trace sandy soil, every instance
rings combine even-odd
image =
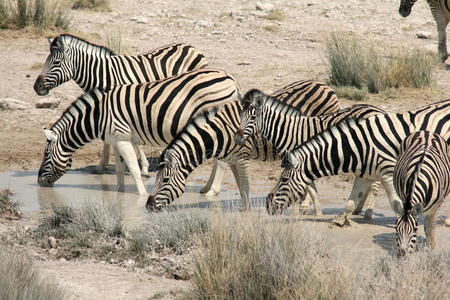
[[[326,1],[312,0],[295,2],[284,0],[262,2],[263,6],[282,11],[281,18],[274,20],[268,18],[268,10],[256,10],[254,1],[233,0],[227,1],[182,1],[178,0],[134,1],[112,1],[112,12],[73,11],[73,31],[101,44],[105,31],[111,28],[120,28],[130,54],[142,52],[173,42],[185,42],[193,44],[203,52],[213,67],[224,69],[236,77],[244,91],[254,87],[269,91],[273,91],[295,80],[304,79],[326,80],[325,51],[325,39],[331,31],[347,31],[376,42],[386,50],[404,47],[418,47],[437,53],[437,45],[435,24],[425,1],[418,1],[410,17],[404,19],[398,15],[398,1],[384,0],[377,1],[345,0]],[[14,111],[0,111],[0,171],[19,170],[34,170],[39,167],[45,142],[42,127],[49,126],[58,119],[61,113],[82,91],[71,81],[51,92],[49,96],[61,100],[61,105],[56,109],[36,109],[33,104],[42,98],[34,93],[33,84],[48,53],[47,40],[34,34],[0,31],[0,98],[12,97],[29,103],[30,109]],[[167,291],[174,287],[184,288],[187,283],[155,278],[114,266],[97,265],[87,262],[77,263],[44,261],[39,263],[44,270],[59,277],[81,298],[144,298],[158,292],[162,285]],[[435,89],[418,91],[408,90],[393,91],[390,96],[384,94],[370,96],[366,102],[383,108],[389,111],[404,111],[448,97],[450,89],[449,65],[436,67],[437,85]],[[73,160],[75,168],[97,164],[102,143],[95,142],[78,151]],[[331,186],[329,199],[342,200],[348,194],[349,184],[346,176],[321,181],[322,186]],[[377,236],[386,234],[392,242],[392,218],[385,222],[384,226],[363,224],[364,238],[372,247]],[[267,182],[267,187],[271,186],[278,170],[254,162],[252,166],[252,180]],[[417,39],[415,35],[419,30],[433,33],[430,40]],[[194,181],[197,185],[204,183],[208,168],[203,168],[198,171],[202,175]],[[361,229],[350,229],[349,239],[358,239]],[[147,18],[146,24],[139,24],[131,19],[138,16]],[[266,192],[266,188],[255,187],[251,192],[260,195]],[[356,103],[342,98],[342,107]],[[236,188],[230,178],[224,188]],[[440,233],[448,240],[448,232],[441,226]],[[341,202],[330,202],[335,207],[342,207]],[[261,173],[261,168],[268,168],[270,172]],[[444,213],[450,211],[446,205]],[[1,187],[8,182],[0,182]],[[319,226],[327,227],[325,222]]]

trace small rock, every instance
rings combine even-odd
[[[66,262],[68,261],[64,258],[60,258],[59,261],[62,262]]]
[[[35,107],[40,109],[43,108],[48,109],[52,109],[56,108],[60,105],[60,101],[56,99],[52,98],[48,98],[46,99],[42,99],[38,101],[35,105]]]
[[[49,251],[49,255],[53,257],[56,257],[58,253],[58,250],[56,249],[50,249]]]
[[[199,21],[195,21],[194,24],[195,26],[204,28],[212,26],[211,22],[204,20],[197,20]]]
[[[128,259],[128,260],[124,262],[124,264],[126,267],[130,267],[134,266],[136,262],[132,259]]]
[[[56,243],[57,243],[55,238],[51,236],[48,238],[49,247],[50,246],[52,248],[56,248]]]
[[[450,217],[446,217],[448,218],[444,221],[444,224],[448,227],[450,227]]]
[[[148,19],[146,17],[142,16],[133,16],[135,17],[131,17],[129,20],[133,21],[139,24],[146,24],[148,23]]]
[[[273,5],[270,3],[263,3],[259,2],[255,4],[255,6],[256,10],[263,11],[265,11],[273,9]]]
[[[416,37],[420,39],[430,39],[432,34],[431,33],[431,32],[420,31],[416,33]]]
[[[30,74],[26,74],[26,78],[30,78]]]
[[[24,110],[30,108],[30,104],[24,101],[12,98],[3,98],[1,99],[0,100],[0,111],[11,110]]]

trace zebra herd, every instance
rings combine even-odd
[[[419,213],[425,215],[425,229],[428,245],[435,246],[433,231],[436,212],[450,191],[450,162],[448,145],[450,141],[450,99],[403,113],[388,113],[372,105],[362,104],[340,109],[337,97],[333,90],[321,82],[306,80],[295,82],[270,95],[254,88],[242,95],[236,79],[225,71],[209,68],[205,57],[195,47],[185,44],[173,44],[136,56],[117,55],[105,47],[96,45],[71,35],[63,34],[50,41],[50,53],[33,87],[38,95],[46,95],[52,89],[72,79],[86,92],[72,103],[50,129],[44,129],[47,142],[38,175],[38,183],[42,186],[51,186],[71,167],[73,152],[95,139],[102,139],[105,144],[98,171],[102,172],[108,162],[109,146],[114,148],[118,189],[124,192],[124,172],[126,166],[134,180],[139,194],[147,194],[141,175],[148,171],[148,163],[141,145],[164,148],[153,188],[145,207],[150,211],[161,210],[183,194],[187,178],[192,171],[209,159],[214,158],[215,164],[207,184],[200,192],[215,195],[219,192],[226,165],[230,166],[238,187],[244,209],[250,209],[248,164],[251,159],[265,161],[280,160],[284,170],[266,200],[268,214],[278,214],[296,201],[306,203],[309,195],[318,216],[322,214],[314,179],[348,172],[356,175],[352,191],[346,203],[343,216],[345,225],[350,223],[352,214],[360,212],[365,202],[368,202],[365,217],[371,218],[375,203],[370,198],[370,193],[382,185],[398,218],[396,227],[398,254],[403,255],[415,249]],[[408,16],[414,1],[402,1],[400,11],[403,16]],[[437,14],[433,9],[437,5],[449,5],[446,1],[429,1],[439,29]],[[443,60],[447,59],[447,49],[440,44],[439,51]],[[135,147],[138,151],[142,169],[138,163]]]

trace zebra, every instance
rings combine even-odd
[[[400,214],[402,210],[402,203],[396,194],[393,184],[393,174],[396,162],[396,157],[400,150],[400,145],[404,138],[412,132],[419,130],[427,130],[442,135],[448,144],[450,140],[450,98],[415,110],[402,113],[393,113],[377,115],[362,120],[352,119],[346,119],[313,137],[291,152],[286,152],[282,162],[284,169],[274,188],[267,196],[266,207],[269,214],[279,213],[293,202],[302,197],[307,186],[320,177],[336,175],[351,172],[361,177],[381,181],[389,199],[391,206],[396,213]]]
[[[437,27],[439,45],[438,46],[438,51],[442,62],[445,62],[448,57],[447,47],[446,42],[446,28],[450,20],[450,0],[427,0],[431,10],[432,15],[435,20]],[[402,17],[406,17],[410,15],[412,7],[417,0],[401,0],[399,9],[399,13]]]
[[[435,248],[434,230],[437,211],[450,192],[450,158],[448,153],[449,148],[446,142],[440,135],[427,131],[418,131],[411,134],[403,140],[394,170],[393,179],[395,189],[403,204],[403,209],[396,223],[396,238],[398,255],[402,256],[415,250],[417,238],[418,219],[418,215],[421,214],[425,215],[424,225],[427,243],[430,247]]]
[[[239,145],[243,145],[248,138],[256,134],[261,134],[280,153],[291,151],[318,133],[347,118],[351,117],[364,119],[373,115],[386,113],[385,111],[372,105],[362,104],[357,104],[337,112],[316,117],[308,117],[304,115],[297,109],[279,101],[275,98],[271,97],[256,89],[252,89],[245,94],[241,99],[241,103],[243,107],[241,114],[241,122],[239,128],[236,133],[236,141]],[[354,198],[359,205],[357,194],[360,195],[361,188],[363,190],[379,188],[378,183],[373,187],[364,179],[356,177],[353,190],[346,206],[345,219],[353,213],[355,207]],[[311,196],[315,207],[317,215],[322,215],[319,202],[317,197],[314,192]],[[366,212],[366,218],[371,218],[373,210],[373,201],[369,206]],[[312,183],[312,189],[316,191],[314,183]],[[361,195],[367,196],[368,192]]]
[[[193,46],[181,43],[164,46],[143,54],[131,56],[123,55],[117,55],[108,48],[91,43],[80,38],[69,34],[62,34],[53,39],[48,39],[50,46],[50,52],[40,74],[35,81],[34,90],[39,95],[47,95],[50,90],[72,79],[86,92],[95,88],[100,88],[105,91],[117,85],[149,82],[162,79],[186,72],[207,67],[207,62],[203,55]],[[105,144],[97,171],[102,172],[108,163],[109,159],[109,145]],[[142,148],[138,147],[144,174],[148,169],[148,162]]]
[[[100,138],[105,142],[114,146],[116,158],[116,169],[119,190],[124,191],[124,160],[137,186],[138,194],[146,194],[136,156],[131,143],[140,144],[148,144],[152,146],[166,146],[190,118],[204,111],[224,104],[231,101],[236,101],[239,97],[239,88],[234,78],[221,70],[207,69],[196,70],[161,80],[147,83],[115,86],[105,93],[98,89],[91,90],[74,101],[51,128],[44,130],[48,142],[44,152],[44,157],[38,173],[38,183],[42,186],[50,186],[70,168],[72,154],[79,148],[96,138]]]
[[[160,210],[183,194],[188,175],[197,167],[210,158],[214,158],[229,164],[239,188],[241,198],[245,208],[249,208],[248,159],[256,159],[266,161],[280,159],[279,153],[272,146],[259,136],[251,137],[241,146],[236,143],[235,134],[239,126],[242,107],[240,102],[233,102],[225,105],[218,110],[209,111],[193,119],[178,134],[162,153],[160,168],[157,174],[154,186],[146,205],[148,210]],[[295,103],[306,116],[313,112],[318,113],[334,111],[338,107],[337,98],[331,88],[319,82],[311,81],[301,81],[290,85],[291,96],[287,98],[285,93],[275,92],[274,95],[289,104]],[[310,98],[304,97],[305,91],[310,91],[315,89],[323,91],[321,92],[310,94]],[[332,99],[325,95],[333,95]],[[298,98],[304,98],[299,103]]]

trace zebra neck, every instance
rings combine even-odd
[[[94,101],[93,97],[95,94],[84,94],[77,100],[66,110],[58,121],[52,126],[51,130],[57,134],[59,143],[63,151],[67,153],[72,153],[83,146],[96,138],[100,138],[102,134],[100,122],[101,118],[101,109],[98,104],[98,100]]]
[[[304,115],[298,110],[278,101],[275,105],[268,106],[266,111],[263,111],[262,115],[268,117],[263,117],[262,131],[262,136],[268,140],[278,152],[283,152],[292,150],[323,130],[323,122],[318,117],[308,117]]]
[[[111,60],[110,57],[113,56],[102,49],[91,45],[90,47],[81,49],[76,49],[74,56],[74,81],[86,92],[91,90],[94,88],[101,88],[106,91],[115,85],[116,79],[113,73]]]

